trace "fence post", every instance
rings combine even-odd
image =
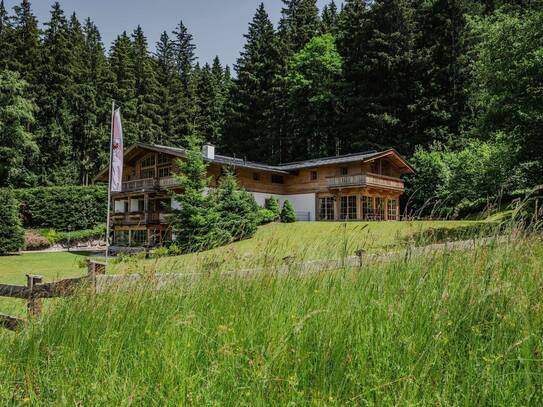
[[[28,316],[29,320],[40,315],[42,308],[42,299],[36,298],[34,296],[34,287],[39,284],[44,280],[42,276],[31,275],[27,274],[27,287],[29,291],[29,295],[27,304],[27,308]]]
[[[97,285],[97,281],[96,276],[99,275],[104,275],[106,271],[106,263],[104,262],[100,262],[89,260],[88,263],[88,274],[91,280],[92,286],[94,293],[96,293]]]

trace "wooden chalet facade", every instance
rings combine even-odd
[[[315,221],[372,220],[370,221],[400,220],[399,199],[404,190],[402,175],[414,172],[411,166],[394,150],[351,154],[277,165],[268,165],[215,154],[213,145],[205,145],[202,153],[208,164],[208,174],[211,180],[210,188],[216,186],[226,167],[234,169],[239,185],[253,194],[258,204],[264,206],[266,199],[276,196],[281,205],[287,199],[294,205],[298,220]],[[176,161],[185,157],[185,150],[166,146],[137,143],[125,151],[122,192],[112,194],[112,206],[111,221],[115,246],[154,246],[172,238],[172,232],[168,222],[168,214],[177,204],[172,198],[172,191],[181,192],[174,174],[176,170]],[[107,182],[108,172],[107,167],[95,178],[94,182]]]

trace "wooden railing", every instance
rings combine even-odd
[[[135,225],[151,223],[161,223],[165,222],[165,217],[164,213],[153,211],[147,211],[149,212],[116,213],[112,214],[113,225],[114,224],[131,225]]]
[[[146,179],[142,179],[136,180],[126,181],[122,183],[122,188],[123,192],[137,191],[142,190],[151,190],[157,188],[157,182],[155,178],[148,178]]]
[[[105,274],[105,268],[106,264],[102,262],[92,261],[88,263],[88,274],[82,277],[74,278],[48,283],[42,283],[43,279],[41,276],[27,275],[27,284],[23,286],[7,284],[0,284],[0,297],[5,297],[23,299],[27,301],[27,306],[28,320],[38,316],[42,310],[42,299],[65,297],[73,295],[80,287],[89,285],[96,290],[96,276]],[[27,320],[9,315],[0,314],[0,327],[15,331],[21,328]]]
[[[179,185],[179,182],[176,177],[170,176],[169,177],[141,179],[128,181],[124,181],[122,184],[122,192],[143,191],[148,191],[171,188]]]
[[[333,177],[327,177],[327,183],[329,188],[340,188],[354,186],[372,186],[403,191],[404,189],[404,184],[402,180],[398,178],[391,177],[370,173],[363,174],[359,174]]]

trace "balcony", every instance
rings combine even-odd
[[[167,223],[167,214],[162,212],[150,212],[130,212],[116,213],[112,214],[111,218],[114,225],[135,225],[156,224],[160,224]]]
[[[327,177],[327,186],[332,189],[337,189],[351,187],[374,187],[394,190],[400,192],[404,190],[404,183],[402,179],[370,173],[366,173],[364,174],[349,175],[336,177]]]
[[[122,183],[122,192],[150,192],[157,191],[161,189],[166,189],[180,185],[176,177],[170,176],[171,177],[153,178],[142,179],[136,180],[126,181]]]

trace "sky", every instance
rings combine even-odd
[[[142,26],[152,51],[163,30],[171,33],[181,19],[194,37],[197,48],[197,53],[200,63],[210,62],[217,54],[223,63],[233,66],[244,44],[243,34],[247,32],[248,24],[251,20],[260,2],[264,2],[266,9],[275,25],[278,21],[282,4],[281,0],[59,0],[60,5],[68,17],[75,11],[81,21],[88,17],[98,26],[106,49],[109,50],[112,41],[124,30],[131,33],[138,24]],[[33,12],[42,24],[49,19],[50,9],[55,0],[31,0]],[[6,8],[10,10],[20,0],[4,0]],[[321,9],[330,0],[317,0]]]

